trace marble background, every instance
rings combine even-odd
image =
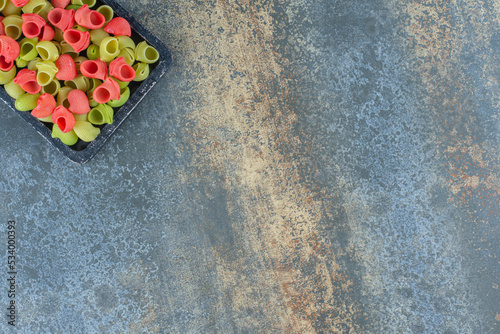
[[[174,55],[174,65],[93,159],[83,166],[73,165],[5,105],[0,105],[0,216],[5,247],[7,220],[16,219],[18,227],[18,333],[500,333],[499,197],[500,185],[499,155],[500,5],[499,1],[383,0],[285,0],[181,1],[124,0],[120,3],[166,44]],[[12,332],[4,319],[0,324],[0,332]],[[0,300],[7,307],[6,281]]]

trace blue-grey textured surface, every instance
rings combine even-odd
[[[92,161],[79,167],[66,160],[6,106],[1,107],[0,220],[17,220],[19,251],[18,301],[19,333],[496,333],[500,332],[499,201],[499,143],[500,5],[494,1],[360,1],[356,0],[288,1],[126,1],[120,2],[168,46],[176,59],[170,70]],[[10,330],[5,319],[0,325],[1,333]],[[6,305],[6,293],[0,299]]]

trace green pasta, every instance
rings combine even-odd
[[[0,11],[3,11],[8,1],[9,3],[10,1],[10,0],[0,0]]]
[[[67,81],[64,81],[65,86],[69,87],[73,89],[78,89],[84,91],[82,92],[87,92],[89,87],[89,79],[86,77],[82,75],[78,75],[75,79]]]
[[[75,5],[80,5],[80,6],[84,5],[88,5],[89,7],[90,8],[96,5],[96,0],[71,0],[71,3]]]
[[[34,71],[32,70],[36,70],[36,64],[40,61],[42,61],[42,59],[38,57],[35,58],[29,62],[27,66],[28,66],[28,69]]]
[[[121,95],[119,100],[110,100],[107,104],[112,107],[114,108],[123,106],[128,100],[130,97],[130,91],[129,87],[124,87],[126,88],[121,89]]]
[[[144,42],[139,43],[136,48],[135,51],[135,58],[136,60],[144,63],[151,64],[157,62],[159,59],[159,55],[158,51],[154,48],[152,46],[148,45],[146,41],[142,41]]]
[[[121,50],[118,56],[119,57],[123,57],[126,63],[131,66],[135,63],[135,52],[133,49],[129,48],[125,48]]]
[[[51,82],[44,86],[42,86],[41,93],[47,93],[55,97],[58,93],[61,87],[59,80],[52,80]]]
[[[90,39],[92,43],[98,46],[99,46],[104,38],[109,37],[111,36],[101,28],[99,29],[91,30],[90,33]]]
[[[134,71],[135,69],[136,75],[136,76],[134,80],[132,81],[142,81],[146,79],[149,75],[150,72],[149,65],[145,63],[140,62],[133,66]]]
[[[7,2],[2,12],[3,13],[5,17],[12,15],[19,15],[21,12],[21,7],[16,7],[11,1],[7,1]]]
[[[88,113],[84,114],[73,114],[73,115],[75,119],[75,121],[88,121]]]
[[[37,71],[38,69],[37,76],[37,81],[39,85],[43,87],[47,85],[54,80],[55,76],[58,71],[58,69],[54,62],[50,61],[39,61],[36,65]]]
[[[60,43],[60,42],[64,41],[63,32],[61,29],[55,27],[54,30],[55,31],[54,40]]]
[[[48,123],[53,123],[52,119],[52,115],[51,115],[49,116],[48,116],[44,118],[38,118],[40,121]]]
[[[99,46],[93,44],[88,47],[86,52],[88,59],[92,60],[96,60],[100,55]]]
[[[72,46],[68,44],[65,40],[64,40],[60,42],[61,50],[61,54],[66,54],[70,55],[73,59],[79,56],[77,52],[76,53]]]
[[[10,15],[5,17],[2,21],[2,22],[4,26],[4,30],[6,35],[16,40],[20,38],[22,34],[22,25],[23,21],[20,15]]]
[[[113,60],[116,56],[117,57],[120,52],[119,48],[118,41],[116,38],[112,37],[106,37],[101,41],[100,48],[100,56],[101,60],[105,62],[109,62]]]
[[[118,36],[114,37],[118,40],[120,50],[124,48],[130,48],[135,50],[136,46],[135,42],[129,37],[127,36]]]
[[[74,130],[72,130],[66,133],[63,133],[57,125],[58,124],[54,124],[52,128],[52,135],[51,133],[52,138],[56,138],[60,139],[63,143],[69,146],[76,144],[78,140],[78,136],[76,134]]]
[[[102,104],[100,104],[96,107],[92,108],[90,112],[88,114],[88,121],[93,124],[98,125],[107,124],[111,124],[113,121],[113,115],[114,113],[112,108],[108,105]]]
[[[59,56],[59,52],[57,48],[52,42],[48,41],[40,41],[36,46],[36,50],[40,56],[44,61],[51,61],[53,62],[57,60]]]
[[[50,10],[54,8],[51,3],[45,0],[30,0],[27,4],[22,7],[22,11],[25,13],[35,13],[47,20],[47,16]]]
[[[101,13],[105,18],[105,20],[106,24],[113,19],[114,13],[113,9],[109,6],[107,5],[103,5],[97,8],[97,12]]]
[[[28,39],[30,38],[24,38],[19,42],[20,48],[20,58],[25,61],[29,61],[28,62],[32,60],[38,56],[38,51],[37,53],[36,47],[38,43],[38,38]]]
[[[72,29],[74,29],[85,32],[85,31],[89,31],[91,29],[85,28],[79,25],[75,25]]]
[[[87,92],[89,96],[91,96],[95,88],[102,84],[102,81],[98,79],[94,78],[89,78],[89,83],[88,90]]]
[[[72,9],[76,11],[77,10],[81,7],[83,6],[81,5],[79,5],[73,4],[68,6],[64,9],[68,10]]]
[[[82,140],[88,142],[92,141],[99,135],[100,131],[100,129],[93,126],[90,122],[84,121],[75,121],[75,125],[73,129],[77,136]]]
[[[12,67],[9,71],[0,71],[0,84],[3,85],[11,81],[15,78],[17,71],[16,72],[16,67]]]
[[[24,93],[17,98],[15,102],[15,108],[20,111],[30,111],[34,109],[37,105],[37,102],[40,96],[40,94],[32,94]]]
[[[16,65],[18,68],[22,68],[27,66],[29,62],[24,60],[19,57],[17,59],[16,57],[15,63],[16,61]]]
[[[69,108],[69,102],[67,99],[69,92],[73,90],[73,88],[65,86],[66,87],[61,87],[61,88],[58,93],[56,100],[58,105],[62,105],[66,108]]]
[[[4,85],[4,90],[5,88],[6,93],[14,99],[16,99],[20,96],[26,92],[16,83],[12,80]]]
[[[130,82],[127,82],[121,81],[117,79],[113,79],[119,84],[120,88],[121,89],[125,89],[123,88],[128,87],[129,83]]]

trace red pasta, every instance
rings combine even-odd
[[[53,112],[56,107],[56,103],[55,98],[51,95],[47,93],[43,93],[40,97],[37,102],[37,107],[34,108],[31,113],[34,117],[39,118],[44,118],[50,116]]]
[[[131,29],[130,25],[126,19],[119,17],[115,17],[117,18],[112,19],[104,28],[105,31],[116,36],[126,36],[130,37],[131,35]]]
[[[50,41],[54,39],[55,33],[54,28],[51,26],[47,24],[43,26],[39,35],[39,41]]]
[[[101,80],[105,80],[107,77],[108,71],[106,63],[102,61],[101,61],[99,57],[97,60],[87,60],[83,62],[80,66],[80,73],[86,77],[91,78],[95,78]]]
[[[42,29],[46,24],[46,22],[42,17],[35,13],[28,13],[22,15],[23,22],[22,25],[22,30],[24,35],[28,38],[33,38],[38,37],[41,33]]]
[[[66,29],[68,30],[64,31],[63,37],[66,42],[74,49],[74,51],[78,53],[85,49],[89,46],[90,42],[90,35],[88,31],[82,31],[75,29]]]
[[[109,64],[109,75],[116,78],[121,81],[128,82],[132,81],[135,78],[136,74],[135,70],[131,66],[126,63],[123,57],[118,57]]]
[[[56,8],[66,8],[69,4],[72,1],[70,0],[51,0],[52,5]]]
[[[94,90],[93,95],[94,100],[98,103],[103,104],[108,102],[111,100],[118,100],[120,97],[120,87],[118,83],[114,80],[112,78],[108,77],[103,83]]]
[[[0,35],[5,35],[5,28],[3,23],[2,22],[4,18],[3,16],[0,16]]]
[[[61,105],[56,107],[52,114],[52,119],[53,123],[57,125],[61,131],[61,132],[66,133],[72,130],[75,124],[75,119],[72,113],[67,109],[63,106]]]
[[[14,80],[14,82],[18,84],[24,90],[28,93],[31,94],[36,94],[40,92],[41,88],[36,79],[36,71],[31,71],[28,69],[22,69],[22,70],[18,72]]]
[[[30,1],[28,0],[11,0],[12,4],[17,7],[21,7],[25,5]]]
[[[78,76],[78,74],[75,62],[71,56],[66,54],[63,54],[59,56],[59,57],[55,62],[55,64],[58,69],[58,71],[55,76],[59,80],[72,80]]]
[[[74,26],[75,21],[74,20],[74,16],[75,12],[72,8],[71,10],[66,10],[62,8],[53,8],[48,14],[48,19],[51,24],[56,27],[64,31]]]
[[[94,10],[89,9],[88,5],[84,5],[78,9],[75,13],[75,20],[77,24],[85,28],[92,29],[99,29],[104,26],[105,22],[105,16],[100,13]]]
[[[70,105],[69,108],[70,111],[75,114],[85,114],[89,112],[90,111],[89,100],[85,92],[82,91],[77,89],[75,89],[68,93],[67,99]]]
[[[9,71],[14,65],[15,59],[19,56],[20,52],[20,48],[18,43],[12,38],[4,35],[0,35],[0,70],[5,71]]]

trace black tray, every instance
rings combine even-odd
[[[131,90],[131,95],[128,101],[120,108],[114,108],[115,114],[113,123],[101,126],[101,132],[95,140],[89,143],[80,141],[76,144],[70,147],[62,143],[59,139],[51,137],[51,130],[43,123],[34,117],[28,112],[18,111],[14,106],[15,100],[6,93],[3,87],[0,90],[0,100],[3,101],[38,132],[58,150],[75,163],[80,164],[86,163],[94,156],[139,103],[164,74],[171,65],[173,61],[172,55],[168,49],[161,41],[142,25],[121,6],[115,0],[99,0],[95,8],[101,4],[108,5],[113,8],[116,16],[123,17],[129,22],[132,29],[132,38],[136,41],[145,40],[151,45],[156,48],[160,55],[160,59],[157,63],[150,65],[150,74],[148,78],[141,82],[131,82],[129,86]]]

